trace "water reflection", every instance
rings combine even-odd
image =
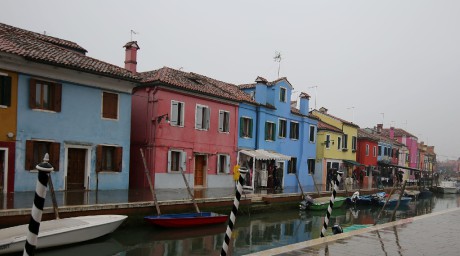
[[[226,225],[220,225],[201,228],[172,230],[168,229],[161,229],[147,225],[138,225],[129,227],[122,227],[104,240],[96,240],[91,243],[82,244],[106,249],[95,249],[94,253],[88,252],[79,252],[79,248],[74,246],[57,250],[44,251],[39,255],[83,255],[87,256],[94,255],[126,255],[130,256],[151,255],[173,256],[180,255],[219,255],[222,247]],[[320,237],[321,231],[325,216],[325,211],[309,211],[303,212],[293,209],[275,213],[247,214],[238,216],[229,248],[230,255],[240,255],[313,239]],[[438,195],[430,198],[411,201],[408,206],[396,210],[396,219],[408,218],[459,206],[459,197],[455,195]],[[373,225],[376,220],[381,207],[359,206],[338,209],[334,209],[330,218],[329,227],[337,223],[344,228],[359,224]],[[379,223],[389,222],[395,209],[388,208],[382,212]],[[384,238],[381,242],[381,249],[386,255]],[[395,226],[394,233],[396,237],[396,243],[399,243],[398,234]],[[101,253],[110,250],[110,254]]]

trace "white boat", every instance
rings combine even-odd
[[[96,215],[94,216],[85,216],[69,218],[58,219],[41,222],[40,227],[37,244],[37,249],[64,245],[81,242],[97,238],[103,236],[112,232],[121,225],[121,223],[128,217],[124,215]],[[0,231],[0,254],[2,254],[23,251],[28,231],[28,224],[2,229]]]
[[[437,185],[437,191],[446,194],[456,194],[457,192],[457,182],[455,181],[441,181],[441,183],[438,187]]]

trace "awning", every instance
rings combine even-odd
[[[240,153],[242,153],[252,157],[256,159],[257,160],[291,160],[291,157],[273,151],[269,151],[261,149],[257,149],[259,150],[241,150]]]
[[[343,162],[351,165],[360,166],[366,166],[362,164],[355,161],[349,160],[342,160]]]
[[[384,167],[393,167],[398,168],[405,169],[413,171],[423,172],[421,170],[414,168],[403,166],[396,165],[392,164],[390,164],[379,162],[378,164]]]

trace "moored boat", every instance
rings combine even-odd
[[[224,215],[211,212],[200,212],[198,213],[193,213],[171,214],[167,214],[147,216],[144,217],[144,220],[149,223],[159,226],[170,228],[178,228],[193,227],[198,226],[215,224],[224,223],[228,219],[228,215]]]
[[[378,203],[381,207],[382,206],[386,204],[386,207],[395,207],[397,204],[399,200],[399,195],[395,194],[391,196],[391,197],[388,201],[388,203],[387,204],[386,202],[387,200],[387,198],[383,198],[378,201]],[[400,202],[399,207],[407,206],[412,199],[412,198],[402,196]]]
[[[303,210],[307,209],[314,210],[324,210],[328,208],[330,200],[330,197],[320,197],[310,200],[305,200],[301,202],[300,208]],[[344,197],[336,197],[334,201],[333,209],[342,207],[345,202],[346,198]]]
[[[455,181],[441,181],[441,183],[440,185],[436,187],[438,192],[446,194],[453,194],[457,193],[457,182]]]

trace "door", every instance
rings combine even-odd
[[[85,174],[86,158],[87,150],[80,148],[69,148],[68,150],[67,183],[67,190],[84,190],[85,188],[84,184],[85,180]]]
[[[206,160],[206,155],[195,155],[195,166],[194,185],[197,186],[202,186],[204,185],[204,181],[205,169],[207,165]]]
[[[3,149],[0,149],[0,192],[7,192],[7,169],[8,171],[7,164],[7,159],[8,159],[7,155],[7,151]]]

